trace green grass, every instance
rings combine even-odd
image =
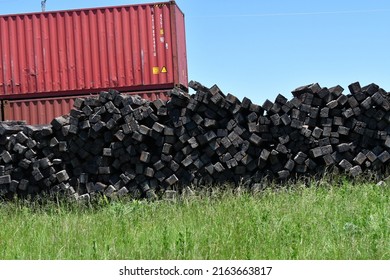
[[[390,259],[390,186],[379,187],[369,183],[356,184],[344,182],[332,187],[325,182],[317,182],[308,187],[297,186],[276,190],[270,188],[255,195],[246,193],[234,194],[230,191],[218,191],[214,194],[200,197],[179,199],[175,202],[166,201],[150,202],[141,201],[101,203],[93,206],[49,203],[43,206],[21,201],[0,204],[0,259],[215,259]]]

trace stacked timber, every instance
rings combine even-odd
[[[328,172],[345,173],[353,177],[359,176],[366,170],[383,171],[390,161],[390,106],[389,93],[373,83],[362,88],[358,82],[349,86],[350,93],[344,95],[342,86],[328,88],[313,84],[297,88],[290,100],[279,93],[274,101],[266,100],[260,107],[247,98],[240,100],[232,94],[224,94],[216,85],[208,88],[197,82],[189,82],[196,94],[190,95],[178,89],[172,89],[170,101],[148,101],[132,95],[123,95],[114,90],[102,92],[97,96],[77,99],[71,112],[67,115],[55,118],[49,126],[35,127],[17,124],[0,126],[0,189],[2,194],[63,193],[86,199],[95,194],[103,194],[109,197],[129,195],[134,198],[154,198],[168,190],[189,185],[201,186],[227,183],[256,183],[266,178],[284,180]]]
[[[52,191],[58,192],[60,190],[67,195],[71,195],[75,193],[74,189],[70,184],[69,177],[66,171],[66,167],[60,157],[61,155],[53,152],[51,139],[53,132],[51,126],[32,126],[16,123],[0,123],[0,195],[15,194],[25,195],[30,194],[34,194]]]

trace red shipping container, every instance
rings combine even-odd
[[[92,95],[84,95],[60,97],[33,98],[31,99],[19,99],[2,100],[3,121],[26,121],[26,123],[31,125],[44,124],[49,124],[55,118],[62,115],[68,114],[73,107],[75,99],[79,97],[84,98]],[[152,101],[157,99],[168,100],[168,90],[162,90],[160,91],[148,91],[132,93],[126,93],[129,94],[135,94],[145,99]]]
[[[188,81],[184,16],[173,0],[169,2],[61,11],[0,16],[0,98],[5,99],[44,96],[59,96],[69,94],[73,95],[113,88],[122,91],[141,91],[167,89],[176,86],[187,87]]]

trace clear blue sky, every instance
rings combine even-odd
[[[347,86],[358,80],[363,86],[373,82],[390,92],[390,0],[325,0],[321,1],[305,0],[272,0],[244,0],[240,1],[220,0],[176,0],[178,5],[186,15],[186,26],[189,78],[210,86],[217,83],[224,93],[230,92],[241,98],[248,97],[257,104],[261,104],[267,99],[274,100],[278,93],[291,97],[290,91],[299,86],[316,82],[323,86],[331,87],[340,84],[348,92]],[[150,3],[154,1],[132,0],[77,0],[47,0],[46,10],[57,10],[128,4]],[[40,0],[0,0],[0,13],[5,14],[41,11]]]

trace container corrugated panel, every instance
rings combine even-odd
[[[34,99],[12,100],[2,100],[3,112],[4,116],[3,118],[5,121],[22,120],[26,121],[27,124],[46,124],[50,123],[53,118],[66,114],[72,109],[76,97],[64,97],[60,98],[42,98]]]
[[[68,114],[73,107],[74,102],[76,98],[84,98],[92,95],[86,94],[88,95],[83,95],[60,97],[43,98],[23,99],[17,100],[19,99],[2,100],[3,121],[20,121],[24,120],[28,124],[48,124],[55,118],[62,115]],[[163,90],[159,91],[131,92],[123,94],[138,95],[143,98],[152,101],[157,99],[168,100],[168,90]]]
[[[167,89],[179,85],[186,87],[188,82],[184,16],[173,0],[170,2],[86,9],[0,16],[0,98],[20,98],[21,93],[27,96],[55,96],[67,94],[79,94],[112,88],[122,91],[141,91]]]

